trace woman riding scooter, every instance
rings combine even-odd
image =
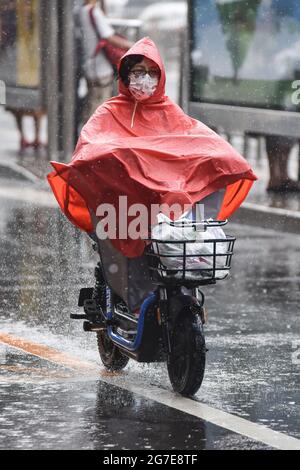
[[[199,202],[204,204],[205,218],[227,219],[243,202],[256,178],[248,163],[231,145],[202,123],[186,115],[165,93],[166,76],[165,69],[157,48],[150,38],[142,38],[123,57],[119,66],[119,95],[101,105],[83,128],[71,162],[67,164],[52,162],[54,170],[47,178],[63,212],[73,224],[94,237],[98,224],[107,222],[105,211],[99,211],[99,207],[113,207],[116,211],[115,230],[111,231],[109,239],[97,241],[102,263],[96,275],[99,290],[102,273],[112,291],[118,295],[132,311],[146,299],[152,286],[145,262],[145,248],[151,244],[142,237],[134,237],[126,230],[134,219],[132,209],[137,204],[142,205],[147,211],[147,227],[157,223],[152,211],[153,206],[161,208],[162,212],[175,205],[179,210],[173,212],[173,219],[180,219],[187,205],[190,209]],[[128,346],[127,354],[132,358],[135,354],[134,347]],[[197,384],[190,387],[182,387],[181,390],[196,390]],[[116,327],[110,319],[107,324],[110,329]],[[113,333],[117,341],[118,327]],[[124,366],[124,362],[120,357],[119,365]],[[126,198],[126,211],[123,203]],[[126,339],[122,347],[126,348]]]

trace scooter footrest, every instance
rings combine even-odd
[[[80,290],[80,293],[78,302],[78,306],[80,307],[84,307],[84,302],[87,300],[92,299],[94,290],[93,288],[84,288]]]
[[[106,325],[101,323],[92,323],[88,321],[85,321],[83,324],[83,330],[86,332],[97,332],[101,331],[106,330]]]
[[[70,314],[70,319],[77,320],[87,320],[87,316],[84,314]]]

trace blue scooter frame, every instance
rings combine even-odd
[[[106,287],[106,310],[105,317],[109,325],[107,331],[109,338],[115,343],[121,347],[126,349],[129,351],[136,352],[140,348],[142,340],[144,330],[145,316],[147,312],[149,307],[154,305],[157,300],[157,294],[151,292],[148,297],[144,301],[140,309],[139,317],[137,327],[137,332],[134,341],[131,341],[126,339],[117,333],[114,332],[111,324],[114,318],[112,295],[112,290],[108,287]]]

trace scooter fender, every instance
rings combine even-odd
[[[174,322],[177,320],[178,315],[182,313],[185,310],[190,310],[191,312],[191,307],[199,307],[200,310],[202,308],[201,307],[196,297],[195,297],[191,295],[181,293],[176,295],[169,298],[169,306],[168,313],[169,321]]]

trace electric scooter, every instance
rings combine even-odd
[[[204,239],[203,244],[210,244],[210,255],[207,249],[201,249],[197,254],[198,260],[206,260],[207,267],[196,268],[189,263],[190,256],[195,260],[195,253],[189,254],[189,244],[195,243],[195,239],[182,241],[164,240],[148,237],[149,244],[144,253],[146,258],[150,277],[154,287],[143,300],[138,313],[131,311],[127,304],[110,286],[107,267],[100,244],[96,240],[93,246],[101,258],[95,270],[96,287],[81,289],[78,305],[84,309],[84,315],[72,314],[70,318],[84,320],[84,331],[96,333],[100,357],[105,368],[110,371],[119,371],[126,367],[130,359],[144,363],[166,362],[170,381],[174,391],[184,396],[192,396],[199,390],[204,377],[206,357],[206,347],[204,334],[205,314],[205,296],[200,287],[213,284],[226,278],[230,271],[235,241],[234,237],[225,235],[224,239]],[[196,230],[201,226],[201,230],[205,231],[210,227],[222,227],[228,222],[210,220],[201,222],[189,221],[189,226]],[[175,255],[169,254],[161,248],[174,243],[180,244],[181,250],[176,255],[177,267],[170,266],[166,259]]]

